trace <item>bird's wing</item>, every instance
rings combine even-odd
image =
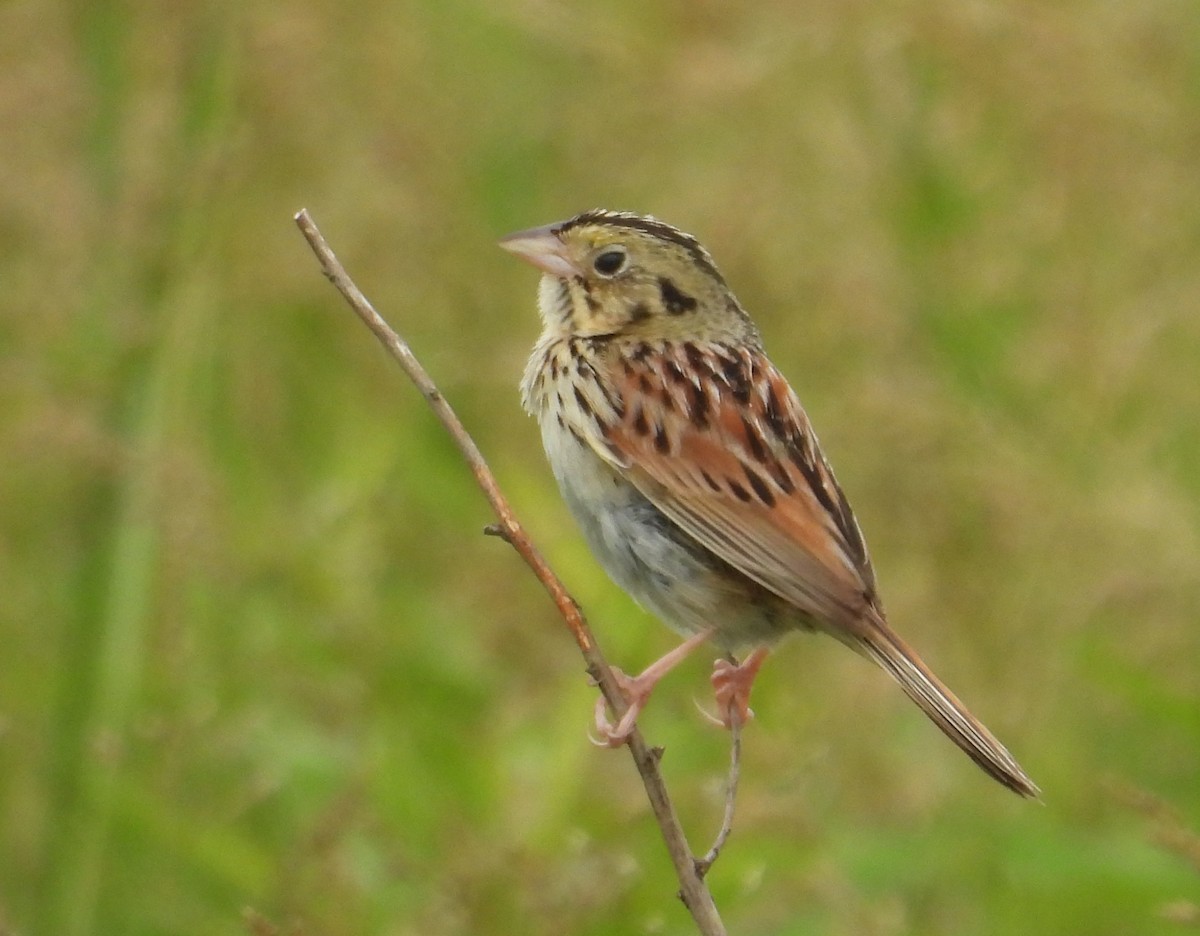
[[[771,363],[758,351],[688,343],[643,347],[607,363],[609,386],[602,395],[607,421],[596,407],[583,407],[592,414],[590,439],[594,448],[686,533],[743,573],[785,599],[833,635],[883,667],[939,727],[992,777],[1024,796],[1038,796],[1038,788],[1010,754],[888,626],[877,598],[871,563],[858,525],[794,393]]]
[[[599,450],[661,511],[710,551],[823,624],[839,626],[855,634],[863,625],[866,608],[877,607],[874,577],[864,540],[846,499],[822,453],[801,405],[783,377],[761,352],[727,346],[686,342],[634,347],[633,352],[610,358],[602,378],[618,404],[616,424],[605,427]]]

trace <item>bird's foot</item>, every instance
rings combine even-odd
[[[598,747],[616,748],[624,744],[636,726],[636,719],[648,701],[657,680],[646,681],[641,677],[630,677],[614,666],[612,674],[627,704],[627,708],[615,725],[607,714],[607,701],[602,693],[595,702],[594,721],[597,736],[589,735],[589,740]]]
[[[706,715],[709,720],[729,730],[735,723],[742,727],[755,716],[748,704],[753,683],[769,652],[766,648],[753,651],[741,664],[731,659],[721,658],[715,661],[711,678],[718,709],[718,716]]]
[[[645,706],[655,686],[664,676],[711,636],[711,631],[705,631],[692,636],[653,663],[636,677],[630,677],[614,667],[612,671],[618,687],[628,706],[614,725],[607,715],[605,698],[602,694],[596,703],[594,717],[595,728],[599,736],[589,738],[597,746],[615,748],[625,743],[636,726],[638,716]]]

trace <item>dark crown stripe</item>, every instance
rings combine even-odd
[[[706,251],[694,237],[674,227],[649,216],[642,216],[627,212],[620,212],[601,209],[594,209],[582,213],[560,225],[556,233],[561,233],[570,229],[590,224],[605,224],[640,231],[684,247],[698,265],[724,285],[725,280]]]

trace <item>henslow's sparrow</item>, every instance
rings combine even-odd
[[[567,221],[510,235],[500,245],[542,270],[538,304],[544,326],[521,383],[524,408],[537,418],[552,471],[591,548],[614,581],[688,640],[635,679],[621,678],[631,709],[617,726],[609,725],[598,702],[597,725],[610,743],[624,741],[656,681],[695,646],[709,639],[727,653],[750,651],[743,663],[719,659],[712,676],[724,720],[748,718],[749,687],[771,646],[791,631],[818,630],[831,635],[881,666],[941,729],[987,773],[1020,795],[1036,796],[1039,790],[1010,754],[889,627],[876,589],[875,575],[861,531],[795,393],[763,352],[759,333],[707,253],[693,237],[650,217],[594,209]]]

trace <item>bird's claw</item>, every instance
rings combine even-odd
[[[597,747],[616,748],[626,743],[636,726],[637,718],[649,697],[650,690],[640,684],[638,679],[629,677],[614,666],[612,672],[619,690],[629,706],[615,725],[607,716],[607,702],[603,693],[597,698],[594,711],[594,724],[599,737],[588,734],[589,741]]]
[[[729,729],[736,723],[739,727],[748,723],[755,716],[749,705],[750,690],[759,666],[746,667],[726,658],[719,658],[714,663],[711,679],[720,717],[701,711],[714,724]]]
[[[704,720],[715,727],[727,730],[732,729],[735,717],[740,728],[755,717],[753,710],[744,705],[731,707],[727,704],[724,710],[724,716],[719,716],[711,712],[695,698],[693,702],[698,712]],[[718,705],[722,700],[718,698]]]

